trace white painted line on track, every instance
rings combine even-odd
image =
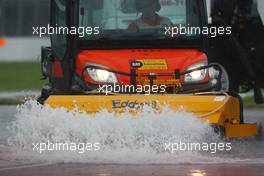
[[[37,167],[48,166],[53,164],[51,163],[45,163],[43,164],[30,164],[24,165],[14,166],[8,167],[0,168],[0,172],[3,171],[13,170],[20,169],[24,169]]]

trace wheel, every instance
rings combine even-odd
[[[230,78],[228,73],[226,69],[221,65],[222,72],[221,79],[221,89],[219,90],[226,92],[230,91]]]
[[[222,91],[226,92],[230,91],[230,78],[228,73],[226,69],[222,65],[218,64],[222,71],[221,80],[221,87],[216,90],[217,91]],[[216,84],[217,82],[217,80],[219,76],[219,71],[213,68],[210,68],[209,71],[210,78],[212,79],[213,84]]]

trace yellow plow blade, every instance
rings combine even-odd
[[[93,114],[98,112],[104,109],[113,112],[121,113],[127,111],[134,113],[139,112],[146,106],[158,111],[162,110],[162,107],[167,106],[171,109],[177,111],[182,110],[193,113],[198,118],[202,120],[207,121],[213,125],[223,127],[225,136],[228,137],[243,137],[256,136],[258,129],[257,124],[246,124],[242,123],[240,104],[239,99],[231,96],[223,95],[148,95],[115,95],[111,96],[99,95],[83,95],[79,96],[71,95],[52,95],[44,102],[54,108],[58,108],[63,107],[70,111],[76,108],[81,111]]]

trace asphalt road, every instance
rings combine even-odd
[[[236,142],[234,152],[229,154],[224,154],[218,162],[213,157],[209,157],[206,162],[199,163],[199,160],[189,160],[189,162],[173,164],[174,163],[166,164],[149,164],[148,162],[139,164],[135,163],[131,164],[101,164],[96,161],[96,164],[90,161],[86,163],[73,160],[70,162],[38,161],[24,160],[20,158],[16,158],[16,154],[6,155],[10,152],[6,141],[11,134],[8,129],[10,125],[15,119],[14,115],[16,112],[16,107],[10,106],[1,106],[0,109],[0,176],[48,176],[58,176],[63,175],[70,176],[74,175],[83,176],[131,176],[156,176],[154,175],[163,176],[179,175],[202,176],[260,176],[264,175],[264,141],[258,141],[254,139],[253,140]],[[264,110],[246,110],[245,114],[247,118],[246,121],[253,121],[264,122]],[[236,162],[236,160],[232,160],[232,158],[237,158],[238,160],[243,160],[243,162]],[[239,150],[241,145],[246,145],[246,148]]]

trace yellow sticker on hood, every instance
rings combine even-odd
[[[167,60],[161,59],[145,59],[141,60],[136,60],[142,63],[142,66],[137,70],[167,70],[168,68],[166,61]]]

